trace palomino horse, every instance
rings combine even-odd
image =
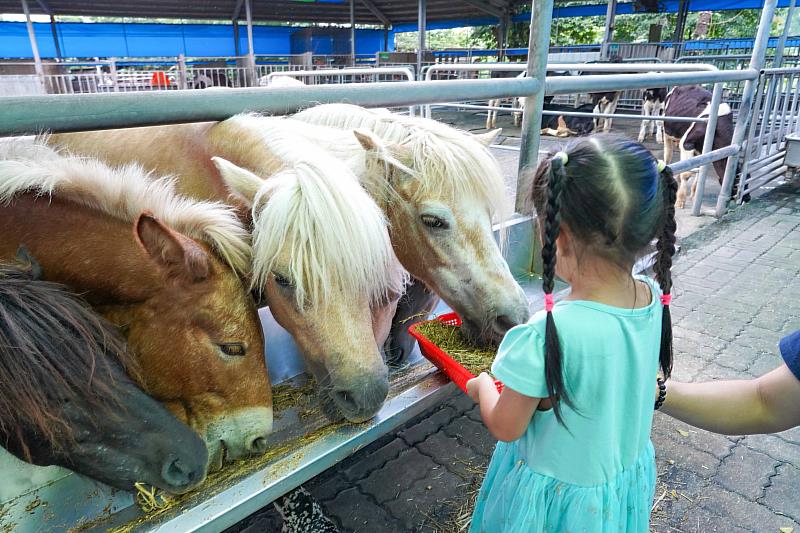
[[[33,264],[0,264],[0,444],[19,458],[40,466],[60,465],[120,489],[132,490],[135,482],[145,482],[174,493],[184,493],[205,480],[208,456],[204,442],[191,430],[168,413],[165,408],[141,391],[126,374],[126,370],[136,369],[114,327],[103,320],[82,301],[61,285],[36,279],[34,272],[40,270]],[[31,487],[14,483],[16,491]]]
[[[24,244],[41,263],[45,279],[66,284],[127,333],[127,343],[141,370],[141,387],[206,439],[214,469],[227,457],[233,459],[266,451],[266,437],[272,426],[271,392],[264,360],[262,331],[252,299],[232,266],[244,271],[251,262],[247,233],[230,209],[219,204],[193,202],[175,194],[169,181],[150,181],[138,167],[130,166],[115,171],[97,161],[43,154],[45,149],[38,146],[37,162],[29,159],[0,160],[0,258],[13,257],[18,247]]]
[[[359,422],[374,416],[388,394],[388,373],[378,348],[387,337],[397,299],[402,292],[407,276],[393,253],[384,216],[347,167],[300,136],[289,134],[275,120],[243,114],[217,124],[192,124],[55,135],[49,141],[73,152],[98,157],[116,164],[135,161],[156,172],[177,175],[179,189],[193,197],[223,199],[251,212],[253,227],[253,287],[263,293],[274,317],[294,338],[320,387],[319,397],[328,416]]]
[[[503,216],[507,204],[504,183],[499,167],[486,147],[498,135],[496,131],[483,136],[473,136],[432,120],[385,114],[346,104],[327,104],[308,109],[293,117],[306,123],[299,130],[320,145],[333,151],[352,164],[363,185],[384,211],[389,220],[392,243],[399,260],[412,276],[421,280],[461,315],[466,333],[479,342],[498,342],[510,328],[525,321],[529,315],[527,298],[512,276],[494,239],[492,228],[492,214]],[[375,137],[356,130],[357,143],[349,130],[363,127],[384,142],[376,142]],[[335,127],[341,131],[337,136],[333,128],[310,128],[310,124]],[[356,157],[365,147],[368,157]]]

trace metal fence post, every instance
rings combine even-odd
[[[111,79],[113,92],[119,92],[119,79],[117,70],[116,65],[116,59],[112,57],[109,61],[109,68]]]
[[[755,131],[760,121],[760,111],[762,107],[764,92],[767,81],[767,77],[761,76],[758,81],[755,98],[754,112],[752,114],[748,128],[746,139],[741,150],[744,154],[744,162],[741,170],[740,183],[743,184],[746,177],[749,172],[751,154],[753,153],[754,140],[755,136]]]
[[[178,88],[184,90],[188,88],[187,78],[187,71],[185,57],[182,53],[178,57]]]
[[[31,47],[35,65],[35,71],[38,82],[44,94],[48,92],[45,83],[44,73],[35,32],[30,16],[28,5],[26,0],[21,0],[21,3],[26,20],[26,25]]]
[[[796,0],[791,0],[788,10],[782,33],[776,46],[775,55],[773,63],[773,68],[780,68],[782,65],[786,40],[788,36],[796,7]]]
[[[732,143],[740,147],[736,155],[732,156],[728,160],[721,190],[716,203],[715,215],[718,217],[723,215],[730,199],[742,145],[747,129],[748,122],[751,118],[754,92],[758,82],[758,79],[745,81],[738,118],[732,138]],[[774,16],[777,0],[766,0],[762,11],[757,34],[753,48],[753,53],[750,63],[750,68],[759,71],[763,69],[769,37],[771,22]]]
[[[522,213],[527,203],[526,195],[532,182],[533,174],[533,166],[538,163],[538,155],[540,143],[541,117],[545,92],[545,82],[547,67],[553,6],[553,0],[534,0],[532,5],[527,68],[527,75],[539,81],[539,90],[532,95],[526,96],[521,131],[521,142],[516,193],[515,208],[518,212]]]
[[[617,0],[609,0],[608,5],[605,23],[603,39],[601,44],[600,59],[605,60],[609,58],[610,45],[612,41],[613,37],[617,4]]]
[[[703,144],[702,153],[707,153],[712,150],[715,133],[718,117],[718,113],[721,102],[723,87],[723,83],[716,83],[713,89],[707,126]],[[697,178],[697,184],[692,211],[692,216],[699,216],[701,209],[707,175],[712,167],[713,163],[708,163],[700,168]]]

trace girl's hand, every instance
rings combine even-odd
[[[482,383],[488,381],[494,387],[494,382],[490,376],[485,372],[483,372],[476,377],[469,380],[466,385],[468,395],[476,402],[479,402],[480,394],[480,390]]]

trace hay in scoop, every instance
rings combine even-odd
[[[489,372],[496,355],[497,347],[478,347],[469,342],[463,335],[459,326],[447,325],[439,321],[430,321],[418,325],[415,329],[475,376],[483,372]]]

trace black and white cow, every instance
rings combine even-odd
[[[707,124],[702,123],[675,122],[664,120],[664,159],[667,163],[671,162],[674,143],[678,144],[681,160],[688,159],[702,150]],[[667,95],[664,112],[665,116],[696,117],[707,117],[710,113],[712,93],[698,85],[676,87]],[[733,130],[733,118],[730,106],[722,102],[718,110],[718,119],[712,149],[720,149],[731,145]],[[676,207],[683,208],[686,202],[688,190],[688,181],[698,172],[690,171],[680,174],[680,187],[677,194]],[[727,158],[713,163],[721,185],[724,175]],[[695,196],[696,180],[692,187],[691,196]]]
[[[590,96],[594,113],[614,114],[616,110],[621,94],[620,90],[604,92],[590,93]],[[601,132],[610,132],[613,118],[594,118],[594,128]]]
[[[526,72],[516,73],[512,71],[492,71],[489,76],[493,79],[522,78],[526,76]],[[488,103],[489,107],[498,107],[504,102],[510,101],[512,106],[517,105],[525,105],[519,103],[525,99],[511,98],[505,99],[491,99]],[[485,128],[492,129],[496,128],[497,110],[489,110],[487,116]],[[518,127],[521,122],[522,112],[512,112],[513,124]]]
[[[547,130],[547,134],[552,134],[552,130],[556,130],[557,135],[567,135],[571,134],[584,135],[591,133],[594,129],[594,119],[591,117],[584,117],[566,116],[560,115],[542,115],[542,131]],[[566,112],[580,112],[589,113],[593,112],[594,104],[586,104],[576,107],[545,102],[543,109],[547,111]],[[566,126],[566,131],[562,130]]]
[[[663,143],[663,130],[664,124],[662,120],[655,120],[649,117],[663,116],[667,93],[667,88],[651,88],[645,90],[643,94],[642,109],[641,113],[643,117],[648,117],[642,119],[638,140],[641,144],[647,137],[649,128],[649,135],[652,136],[655,128],[656,143]]]

